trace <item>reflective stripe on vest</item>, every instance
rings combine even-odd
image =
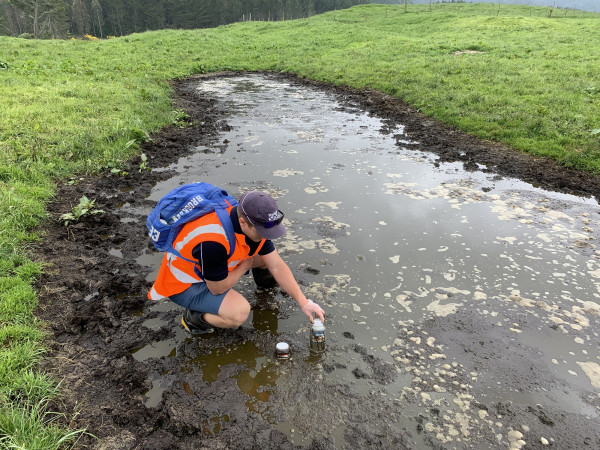
[[[226,239],[227,237],[224,228],[219,224],[209,224],[202,226],[198,227],[190,231],[181,241],[177,242],[174,248],[180,252],[186,244],[187,244],[195,238],[202,234],[211,233],[223,235]]]
[[[199,282],[198,278],[190,276],[190,275],[176,267],[173,263],[174,261],[178,260],[177,256],[171,253],[167,253],[167,265],[171,273],[176,280],[182,283],[190,284]]]
[[[154,286],[153,286],[148,295],[149,299],[152,300],[160,300],[166,298],[168,298],[164,296],[159,294],[156,290]]]

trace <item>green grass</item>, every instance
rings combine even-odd
[[[56,385],[47,375],[36,373],[36,365],[44,350],[43,327],[32,317],[37,300],[32,284],[43,268],[27,258],[27,244],[41,237],[32,230],[47,219],[45,204],[54,195],[56,182],[106,169],[117,168],[140,151],[137,144],[147,135],[176,120],[180,112],[173,111],[169,81],[195,73],[225,70],[268,70],[289,72],[317,80],[359,88],[366,86],[400,97],[428,115],[480,137],[498,141],[533,155],[553,159],[566,166],[599,174],[600,168],[600,107],[600,15],[554,9],[551,19],[547,8],[483,4],[435,4],[430,12],[429,5],[409,5],[406,14],[402,5],[368,5],[289,22],[253,22],[195,31],[165,30],[100,41],[37,41],[0,37],[0,297],[0,443],[29,448],[52,448],[70,432],[56,428],[45,409]]]
[[[60,416],[48,412],[48,399],[43,399],[31,406],[17,406],[13,403],[6,403],[0,402],[0,447],[8,449],[47,450],[60,449],[71,447],[76,443],[82,432],[81,430],[69,431],[55,423]]]

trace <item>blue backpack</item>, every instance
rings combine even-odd
[[[236,240],[233,227],[227,209],[231,206],[235,206],[239,203],[224,190],[204,182],[185,184],[173,190],[163,197],[149,215],[146,222],[148,233],[158,251],[172,253],[181,258],[191,262],[195,262],[183,257],[172,245],[181,228],[187,223],[215,211],[225,231],[230,247],[229,257],[234,253]]]

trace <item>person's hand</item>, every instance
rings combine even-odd
[[[257,266],[261,261],[257,260],[257,255],[254,256],[246,259],[240,262],[240,266],[244,272],[247,272]]]
[[[308,302],[303,308],[302,306],[302,311],[308,316],[311,322],[312,324],[313,322],[313,314],[314,314],[324,323],[325,319],[324,318],[324,312],[322,308],[311,300],[308,300]]]

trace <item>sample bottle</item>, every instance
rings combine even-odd
[[[280,342],[276,344],[276,348],[275,355],[277,359],[289,359],[290,357],[290,351],[289,346],[290,345],[285,342]]]
[[[310,351],[318,353],[325,351],[325,327],[320,319],[314,319],[313,325],[311,330],[310,347]]]

